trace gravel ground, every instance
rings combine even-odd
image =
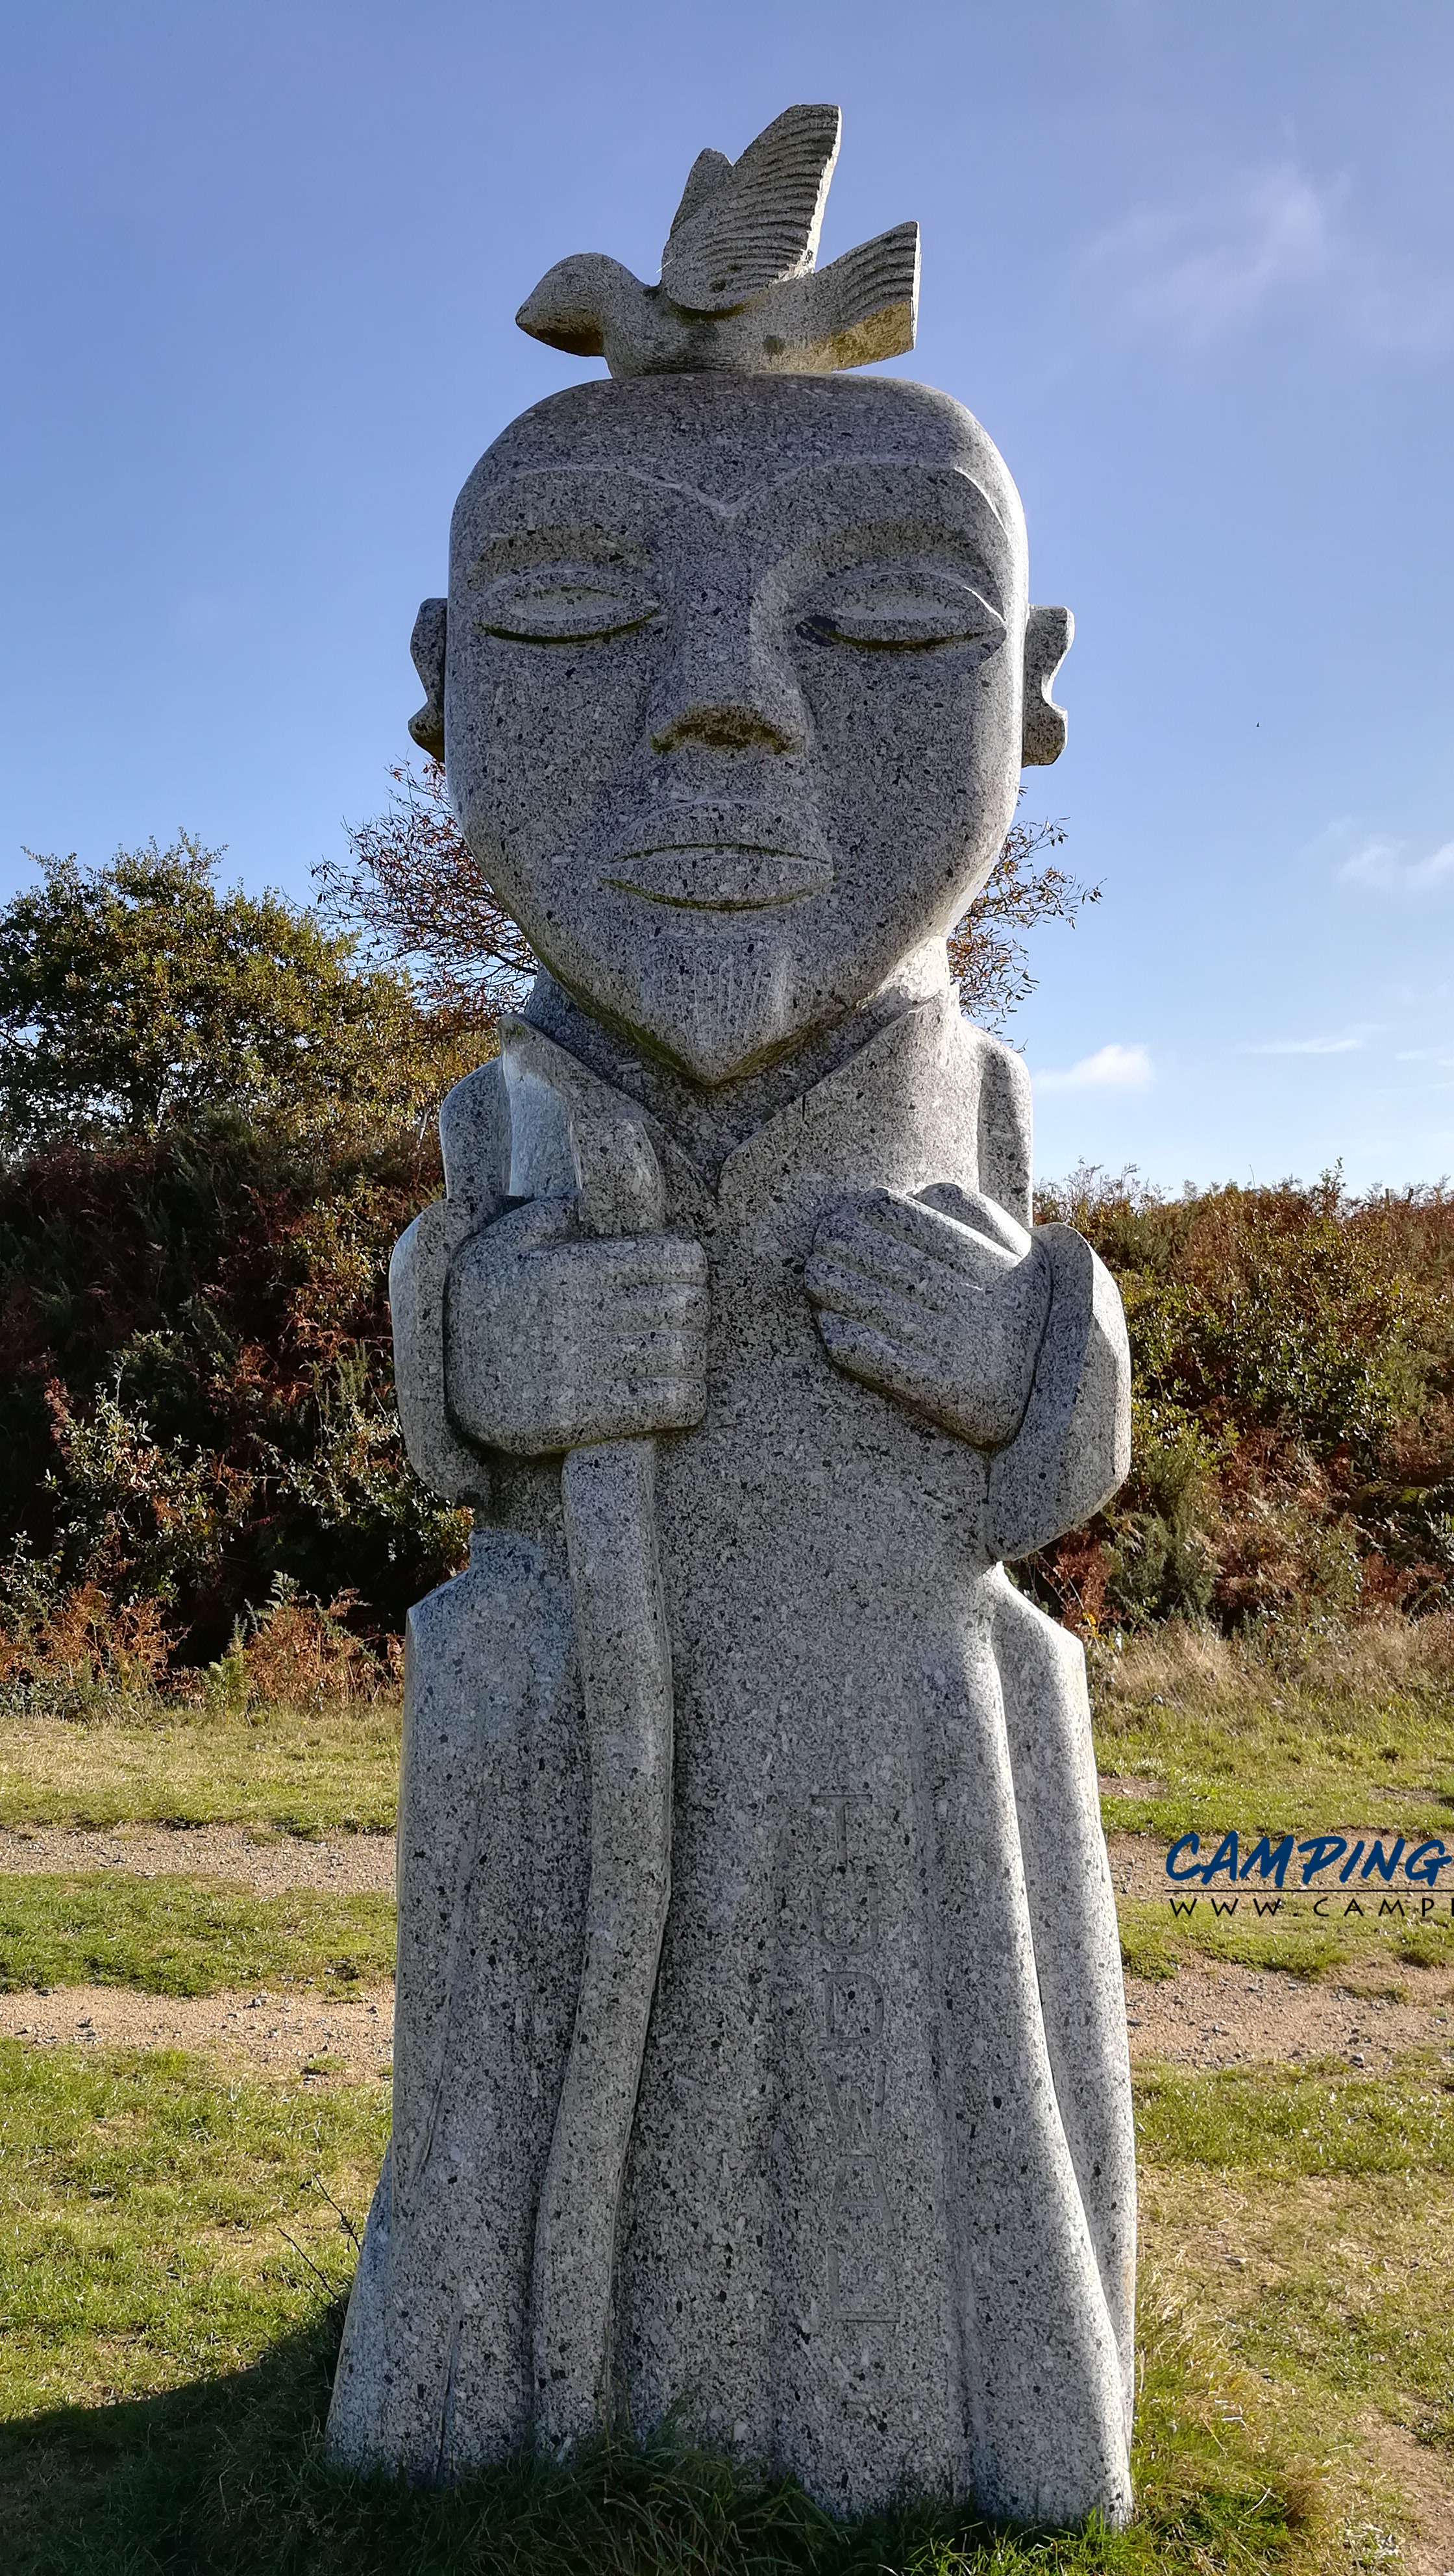
[[[1205,2069],[1337,2057],[1379,2073],[1410,2049],[1437,2047],[1454,2062],[1454,1970],[1398,1967],[1399,1998],[1372,1999],[1331,1984],[1209,1960],[1161,1981],[1127,1979],[1131,2057]],[[0,1994],[0,2032],[44,2044],[121,2045],[238,2053],[260,2068],[297,2075],[312,2058],[328,2055],[358,2074],[388,2064],[392,2047],[393,1987],[380,1986],[344,2000],[229,1993],[200,1998],[158,1998],[107,1986]],[[362,1834],[320,1839],[257,1835],[238,1827],[152,1827],[93,1831],[69,1829],[0,1830],[0,1871],[215,1875],[265,1896],[299,1888],[342,1893],[393,1892],[394,1837]],[[1164,1847],[1149,1837],[1113,1834],[1109,1844],[1117,1890],[1137,1897],[1165,1893]]]
[[[181,1827],[149,1826],[91,1830],[66,1828],[0,1829],[0,1873],[116,1870],[129,1875],[214,1875],[268,1896],[299,1888],[337,1893],[394,1893],[395,1845],[392,1834],[359,1834],[313,1839],[284,1835],[257,1835],[244,1827]]]
[[[1158,1982],[1127,1979],[1127,2005],[1133,2063],[1162,2062],[1204,2070],[1341,2058],[1352,2068],[1384,2073],[1408,2051],[1435,2048],[1454,2070],[1454,1971],[1405,1969],[1400,1976],[1407,2000],[1371,2000],[1330,1985],[1208,1962]],[[393,1989],[381,1984],[346,2000],[228,1992],[201,1998],[164,1998],[108,1986],[0,1993],[0,2033],[41,2044],[104,2045],[238,2052],[260,2068],[297,2074],[311,2058],[330,2054],[355,2074],[379,2070],[392,2056]]]
[[[1336,2056],[1371,2073],[1386,2072],[1398,2057],[1413,2049],[1439,2048],[1454,2068],[1454,1971],[1399,1966],[1398,1983],[1403,2000],[1371,1999],[1331,1984],[1214,1961],[1180,1968],[1174,1977],[1158,1981],[1126,1979],[1132,2062],[1157,2061],[1206,2070],[1278,2062],[1296,2065]]]
[[[33,2044],[171,2049],[245,2060],[251,2069],[296,2078],[313,2062],[326,2057],[333,2063],[320,2082],[384,2073],[392,2061],[393,1985],[364,1988],[346,2001],[226,1992],[199,1998],[156,1997],[116,1987],[79,1987],[0,1994],[0,2034],[24,2038]]]
[[[96,1830],[65,1828],[0,1829],[0,1872],[120,1871],[143,1876],[178,1874],[217,1875],[266,1895],[299,1888],[348,1893],[393,1893],[395,1838],[381,1834],[348,1834],[316,1839],[255,1833],[246,1827],[183,1827],[147,1826]],[[1113,1833],[1107,1840],[1117,1893],[1138,1898],[1166,1897],[1171,1887],[1165,1872],[1166,1841],[1142,1835]],[[1355,1842],[1359,1830],[1339,1828]],[[1364,1827],[1365,1838],[1379,1829]]]

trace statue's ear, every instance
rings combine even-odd
[[[430,597],[421,604],[411,636],[410,653],[426,695],[426,703],[409,721],[408,730],[414,742],[440,763],[445,757],[444,702],[447,626],[447,599]]]
[[[1073,614],[1064,607],[1030,607],[1025,630],[1022,765],[1047,765],[1055,761],[1065,746],[1068,718],[1050,697],[1050,685],[1074,638]]]

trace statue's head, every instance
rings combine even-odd
[[[671,242],[660,289],[633,288],[647,312],[635,318],[613,263],[564,262],[566,324],[550,276],[523,311],[546,336],[626,354],[618,380],[584,383],[541,404],[508,427],[469,478],[453,513],[448,601],[421,610],[414,653],[430,697],[415,736],[445,753],[451,797],[469,843],[502,901],[559,983],[586,1009],[705,1085],[755,1070],[853,1011],[959,917],[992,868],[1014,808],[1022,762],[1054,758],[1065,730],[1047,687],[1070,635],[1065,612],[1027,609],[1024,517],[1010,475],[979,423],[950,398],[905,381],[835,376],[844,338],[870,356],[904,345],[904,298],[885,304],[882,245],[752,291],[720,318],[672,300]],[[810,297],[856,261],[858,310],[816,316]],[[706,215],[784,126],[832,111],[792,110],[705,194]],[[618,308],[595,338],[583,270],[598,269],[596,304]],[[703,264],[725,270],[731,230],[722,217]],[[788,365],[732,360],[743,345]]]

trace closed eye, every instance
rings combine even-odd
[[[1004,640],[1007,626],[998,611],[963,577],[928,566],[856,567],[826,584],[812,600],[798,630],[816,642],[847,644],[867,649],[906,650],[973,643],[990,652]]]
[[[627,575],[580,566],[540,566],[490,582],[479,596],[478,630],[510,640],[540,643],[565,643],[604,639],[635,631],[659,613],[660,604],[641,581]]]

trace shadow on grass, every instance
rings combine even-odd
[[[342,2320],[342,2303],[242,2372],[109,2407],[60,2409],[0,2426],[0,2567],[17,2576],[306,2576],[515,2576],[898,2576],[898,2571],[1120,2568],[1122,2543],[1089,2535],[1038,2542],[1003,2534],[929,2503],[849,2527],[838,2524],[787,2480],[768,2481],[670,2440],[644,2446],[604,2443],[568,2470],[523,2463],[437,2490],[334,2472],[322,2459],[321,2437]]]
[[[1252,2576],[1313,2564],[1295,2546],[1301,2512],[1275,2479],[1258,2493],[1224,2461],[1188,2456],[1127,2533],[1032,2534],[998,2529],[929,2499],[848,2526],[835,2521],[789,2480],[764,2478],[667,2435],[646,2445],[604,2441],[568,2469],[523,2462],[439,2489],[351,2476],[324,2463],[321,2438],[344,2312],[341,2301],[244,2371],[114,2406],[64,2408],[0,2425],[0,2566],[7,2576],[1031,2576],[1155,2576],[1232,2565]]]

